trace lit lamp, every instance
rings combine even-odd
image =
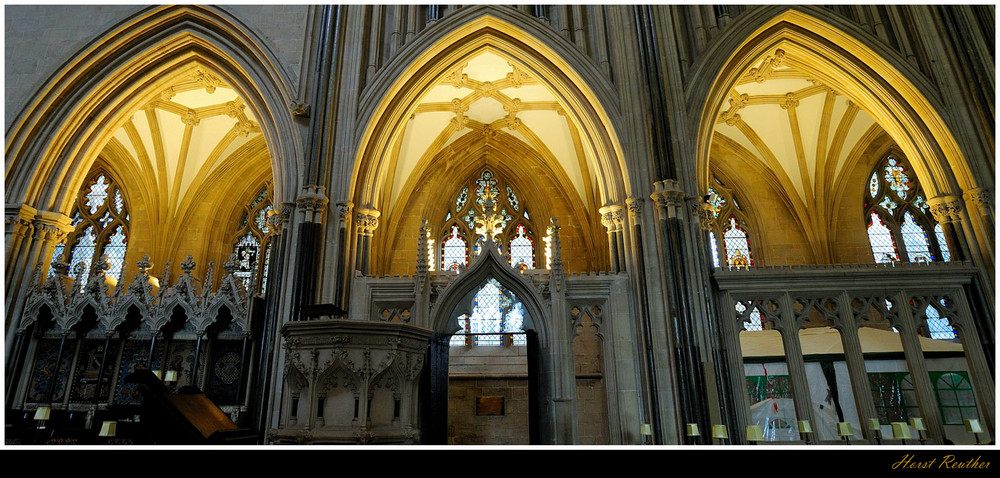
[[[167,382],[176,382],[177,380],[177,372],[172,370],[168,370],[167,372],[166,370],[164,381]]]
[[[641,434],[643,438],[643,444],[649,444],[649,437],[652,435],[651,426],[649,423],[641,425]]]
[[[812,444],[811,443],[809,438],[809,434],[813,432],[810,422],[807,420],[799,420],[798,425],[799,433],[805,437],[805,441],[806,445]]]
[[[50,407],[43,406],[37,408],[34,414],[33,419],[38,422],[37,427],[39,429],[45,429],[45,422],[49,420],[51,411]]]
[[[720,425],[716,424],[718,425],[713,425],[713,439],[719,439],[721,444],[725,444],[725,440],[729,438],[727,429],[725,425]]]
[[[913,429],[918,431],[918,435],[921,446],[926,442],[921,432],[926,430],[926,428],[922,418],[915,418],[910,418],[910,427]]]
[[[760,425],[748,425],[746,428],[746,437],[747,441],[752,443],[756,445],[760,441],[764,440],[762,428]]]
[[[869,430],[872,431],[876,439],[878,445],[882,444],[881,443],[881,426],[878,418],[872,418],[868,420],[869,426]]]
[[[907,423],[903,422],[892,422],[891,424],[892,426],[893,438],[901,440],[903,445],[905,445],[905,439],[911,438],[911,434]]]
[[[45,423],[49,420],[51,411],[50,407],[46,406],[42,406],[37,408],[34,414],[33,419],[37,421],[37,426],[35,432],[35,441],[36,443],[40,442],[40,434],[45,428]]]
[[[967,432],[974,434],[976,441],[977,445],[981,444],[978,437],[978,433],[982,433],[983,431],[979,423],[978,419],[965,419],[964,421]]]
[[[98,436],[103,437],[114,437],[116,434],[116,421],[105,421],[102,423],[102,427],[98,435]]]
[[[699,427],[697,423],[687,423],[686,426],[686,434],[690,441],[694,444],[696,439],[695,437],[700,437],[700,432]]]
[[[162,373],[160,370],[156,369],[154,370],[152,370],[152,372],[158,379],[162,379]]]
[[[849,437],[853,435],[853,431],[851,422],[838,422],[837,425],[838,435],[844,438],[848,446],[849,444]]]

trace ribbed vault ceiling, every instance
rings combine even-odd
[[[576,127],[568,119],[562,106],[550,89],[514,62],[487,48],[447,72],[420,98],[406,126],[398,146],[389,205],[396,203],[411,173],[421,161],[429,160],[460,138],[470,135],[487,135],[490,141],[520,141],[561,167],[577,192],[584,198],[590,181],[586,164],[593,155],[582,146]]]
[[[871,117],[848,99],[812,78],[779,48],[763,58],[745,72],[729,93],[728,103],[719,114],[715,129],[716,138],[723,137],[739,145],[746,156],[761,163],[775,175],[782,191],[793,205],[810,209],[823,201],[843,173],[851,153],[875,123]]]
[[[143,176],[157,186],[161,214],[181,215],[184,199],[201,189],[214,170],[228,161],[248,159],[240,157],[240,151],[257,150],[263,140],[260,128],[253,114],[234,90],[214,74],[203,68],[192,68],[189,73],[157,90],[157,94],[137,109],[114,134],[112,139],[127,153]]]

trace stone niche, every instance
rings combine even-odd
[[[431,334],[430,330],[402,323],[333,319],[287,322],[281,331],[284,338],[285,358],[280,426],[269,433],[271,443],[300,444],[419,444],[418,407],[419,380]]]

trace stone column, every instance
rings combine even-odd
[[[10,214],[6,219],[11,238],[16,239],[20,236],[15,248],[13,244],[8,248],[6,268],[7,280],[5,287],[5,328],[7,332],[4,350],[10,350],[29,290],[33,272],[39,268],[44,272],[55,245],[63,240],[74,229],[71,225],[71,218],[63,214],[49,211],[36,211],[29,223],[26,217],[34,208],[22,208],[12,219]]]
[[[356,215],[356,225],[357,243],[355,267],[361,274],[366,275],[370,273],[371,247],[372,238],[379,225],[380,212],[374,209],[358,208]]]
[[[939,196],[927,200],[931,212],[937,222],[942,226],[952,261],[959,261],[968,260],[970,249],[963,230],[963,213],[962,201],[958,198],[953,196]]]
[[[625,270],[624,249],[623,226],[625,218],[625,214],[621,205],[609,205],[600,208],[599,212],[602,218],[602,224],[607,228],[608,234],[610,268],[610,272],[621,272]]]
[[[657,206],[659,221],[658,239],[663,263],[667,312],[666,320],[674,346],[674,355],[679,406],[676,412],[679,423],[698,423],[701,430],[709,430],[707,395],[699,340],[694,321],[696,311],[690,286],[697,281],[685,261],[691,251],[698,251],[697,247],[685,243],[684,220],[687,215],[685,208],[686,195],[677,180],[665,180],[654,183],[654,191],[651,195]]]

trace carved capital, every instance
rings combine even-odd
[[[940,196],[926,200],[931,212],[937,222],[944,223],[958,222],[961,220],[962,206],[962,200],[953,196]]]
[[[12,235],[21,236],[28,233],[32,227],[32,219],[37,215],[37,210],[27,205],[17,206],[12,206],[8,205],[5,210],[5,229],[7,235]]]
[[[628,214],[628,217],[632,224],[637,224],[641,223],[641,217],[643,201],[645,201],[641,198],[627,198],[626,201],[626,206]]]
[[[677,217],[678,213],[678,209],[683,207],[685,199],[685,194],[679,183],[675,180],[665,180],[654,183],[654,190],[650,197],[654,200],[660,213],[662,219],[669,217]]]
[[[609,205],[598,209],[601,216],[602,224],[607,228],[609,232],[616,232],[622,229],[622,226],[624,222],[625,213],[622,205]]]
[[[277,235],[281,233],[283,229],[287,224],[295,207],[292,203],[283,203],[277,208],[268,210],[266,220],[271,233]]]
[[[359,234],[367,236],[371,236],[378,227],[379,223],[380,212],[372,209],[358,209],[356,215],[356,229]]]
[[[970,210],[976,208],[982,216],[992,216],[991,194],[989,190],[984,188],[976,188],[966,191],[963,196]]]
[[[324,193],[325,188],[317,186],[307,186],[304,191],[296,200],[296,204],[299,211],[303,213],[303,220],[307,222],[317,222],[321,223],[328,204],[329,200]]]
[[[32,225],[35,239],[50,242],[57,243],[63,240],[65,236],[74,230],[71,218],[63,214],[46,211],[39,211],[32,220]]]
[[[697,207],[697,215],[699,222],[700,228],[705,231],[714,229],[717,218],[714,208],[711,204],[705,203],[700,203]]]

